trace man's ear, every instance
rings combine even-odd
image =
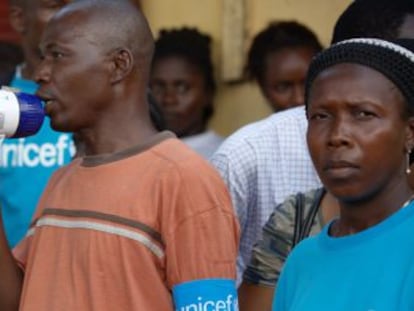
[[[9,20],[10,24],[15,31],[20,34],[23,34],[25,31],[26,26],[25,26],[23,10],[21,7],[14,5],[10,5],[9,10]]]
[[[130,74],[134,65],[134,59],[132,53],[127,49],[117,49],[111,56],[111,84],[115,84],[121,81]]]

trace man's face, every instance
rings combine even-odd
[[[24,0],[21,8],[22,12],[22,27],[19,32],[20,32],[22,38],[22,42],[28,51],[26,57],[31,58],[31,61],[35,63],[39,61],[40,58],[39,45],[42,34],[47,23],[54,14],[65,5],[71,2],[70,0]]]
[[[111,99],[107,92],[110,88],[109,66],[107,52],[91,33],[98,33],[91,30],[95,27],[91,22],[86,22],[86,18],[73,14],[68,16],[54,20],[47,26],[40,46],[44,57],[37,69],[35,77],[40,86],[38,94],[46,102],[45,109],[46,113],[51,119],[51,124],[54,130],[75,132],[96,126],[99,121],[105,105]]]

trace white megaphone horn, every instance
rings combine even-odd
[[[37,133],[41,128],[44,118],[44,111],[41,99],[37,96],[20,92],[15,92],[3,87],[0,91],[0,139],[7,138],[15,138],[31,136]]]

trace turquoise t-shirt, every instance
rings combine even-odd
[[[0,201],[6,234],[10,247],[14,247],[23,237],[26,234],[38,201],[44,189],[51,174],[58,168],[69,162],[75,150],[71,134],[56,132],[50,128],[50,119],[46,118],[40,131],[35,135],[30,137],[14,139],[5,139],[0,150]],[[36,92],[38,86],[35,82],[14,77],[10,86],[24,92],[32,94]]]
[[[305,240],[296,247],[288,258],[277,286],[276,295],[273,305],[273,311],[333,311],[405,311],[414,310],[414,203],[411,204],[395,213],[380,223],[368,229],[353,235],[335,238],[328,235],[329,225],[325,226],[322,232],[316,236]]]

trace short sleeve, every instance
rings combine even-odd
[[[174,181],[174,186],[169,189],[167,218],[163,217],[164,224],[162,234],[165,242],[166,258],[166,273],[167,283],[170,288],[181,283],[202,279],[221,278],[235,280],[236,276],[236,259],[238,251],[239,228],[227,189],[220,177],[213,168],[202,165],[195,169],[191,165],[189,169],[185,168],[179,172],[179,178]]]
[[[292,244],[296,201],[295,196],[290,196],[281,204],[276,207],[263,228],[262,236],[254,247],[252,253],[252,258],[243,276],[244,280],[250,283],[274,287],[278,279],[284,263],[291,249]]]
[[[254,151],[247,142],[239,145],[237,140],[233,142],[229,140],[225,142],[213,156],[211,162],[219,172],[227,187],[230,193],[233,205],[235,209],[240,226],[243,233],[240,240],[241,249],[248,249],[250,254],[250,249],[252,242],[252,238],[245,229],[250,227],[249,220],[249,207],[256,205],[257,182],[256,161],[256,155]],[[243,257],[244,254],[242,250],[237,259],[237,272],[240,281],[241,276],[247,265],[247,259]]]
[[[13,249],[12,252],[14,257],[20,268],[24,271],[26,270],[26,267],[28,259],[28,255],[31,243],[31,241],[32,237],[27,237],[27,236],[21,240]]]

